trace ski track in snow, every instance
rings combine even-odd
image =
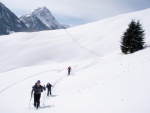
[[[55,72],[59,73],[64,70],[66,69],[58,69],[60,70],[56,69],[51,69],[53,70],[49,70],[35,74],[32,75],[22,79],[14,83],[9,85],[3,89],[1,91],[0,89],[0,94],[6,90],[16,85],[17,84],[29,79],[33,77],[35,77],[41,75],[45,73],[47,73],[51,71],[57,71]],[[73,73],[76,72],[86,69],[93,66],[99,62],[99,59],[97,58],[93,60],[93,61],[86,65],[82,67],[78,68],[77,67],[79,66],[75,66],[76,68],[75,67]],[[53,86],[56,86],[57,83],[63,79],[67,77],[66,75],[62,77],[57,79]]]
[[[93,54],[98,57],[98,58],[96,58],[90,63],[80,68],[77,67],[79,66],[73,66],[76,67],[73,72],[76,72],[86,69],[95,65],[98,63],[99,63],[99,56],[100,57],[102,57],[102,55],[100,55],[97,53],[93,51],[88,49],[84,46],[83,46],[76,41],[74,37],[74,36],[67,32],[69,31],[65,30],[64,30],[67,35],[73,40],[73,42],[77,44],[80,48],[85,50]],[[22,79],[8,86],[1,90],[0,89],[0,93],[1,93],[10,88],[21,82],[36,76],[38,76],[42,74],[47,73],[51,71],[55,71],[60,72],[60,70],[54,69],[53,70],[49,70],[35,74]],[[60,81],[66,77],[67,76],[64,76],[56,80],[56,83],[55,81],[54,86]]]
[[[83,46],[74,39],[76,38],[72,35],[66,30],[64,30],[65,32],[73,41],[75,43],[82,49],[84,49],[84,50],[89,52],[89,53],[93,54],[98,58],[94,58],[92,61],[85,65],[84,66],[76,65],[72,66],[74,67],[74,71],[73,69],[72,73],[81,71],[91,67],[97,64],[98,64],[101,59],[102,55],[99,54],[89,49],[88,49],[84,46]],[[60,70],[56,69],[51,69],[53,70],[49,70],[35,74],[32,75],[22,79],[8,86],[1,90],[0,89],[0,93],[1,93],[14,86],[17,84],[29,79],[33,77],[35,77],[41,75],[45,73],[47,73],[51,71],[56,71],[58,73],[66,69],[58,69]],[[105,83],[101,83],[101,84],[98,83],[94,83],[88,86],[84,86],[73,93],[73,94],[80,93],[82,89],[83,90],[89,90],[93,88],[94,86],[101,85],[103,86],[107,84],[106,83],[109,83],[109,81],[107,81]],[[59,78],[55,81],[53,86],[56,86],[56,84],[68,76],[69,75],[65,76],[67,75],[64,76]]]
[[[96,56],[101,57],[103,56],[89,49],[82,45],[74,39],[76,38],[68,32],[67,29],[64,29],[65,33],[73,40],[73,42],[77,44],[80,48],[85,50],[89,52],[90,53],[94,54]]]
[[[97,64],[98,62],[99,64],[99,58],[95,58],[92,62],[80,68],[77,67],[79,66],[74,66],[77,68],[73,68],[76,70],[72,72],[78,72],[85,69],[89,68]]]
[[[56,69],[52,69],[54,70],[49,70],[35,74],[32,75],[22,79],[12,84],[1,90],[0,89],[0,93],[1,93],[10,88],[21,82],[22,82],[33,77],[38,76],[42,74],[47,73],[51,71],[56,71]]]

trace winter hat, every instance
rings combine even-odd
[[[40,80],[38,80],[37,83],[40,83]]]

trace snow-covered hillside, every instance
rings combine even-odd
[[[0,62],[0,101],[1,99],[0,108],[0,113],[26,113],[30,112],[33,113],[37,112],[33,107],[33,98],[30,103],[31,88],[38,79],[40,79],[43,85],[49,82],[54,86],[52,90],[53,95],[48,98],[46,96],[46,92],[43,92],[41,98],[41,107],[38,111],[40,113],[58,113],[62,112],[67,113],[149,113],[150,111],[149,104],[150,106],[150,78],[149,74],[150,60],[150,31],[149,23],[150,18],[149,14],[150,12],[150,8],[145,10],[121,15],[114,17],[91,23],[80,26],[78,26],[67,29],[51,31],[46,31],[30,33],[15,33],[11,35],[0,37],[0,55],[1,53]],[[122,54],[120,50],[120,44],[121,36],[126,29],[131,20],[132,19],[140,20],[145,30],[145,41],[148,47],[145,49],[132,54],[126,55]],[[72,68],[71,76],[67,76],[67,68],[70,64]]]

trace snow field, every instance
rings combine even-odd
[[[150,50],[149,46],[150,38],[149,15],[150,9],[146,9],[146,10],[130,13],[83,25],[70,28],[65,30],[47,31],[28,33],[16,33],[6,36],[1,36],[0,39],[0,92],[0,113],[49,113],[58,113],[62,112],[67,113],[144,113],[149,113],[150,111],[149,104],[150,106],[150,78],[149,74],[150,72],[149,68],[150,62]],[[146,33],[146,43],[148,47],[133,54],[125,55],[120,52],[120,42],[122,33],[126,30],[131,19],[136,19],[141,21]],[[43,92],[41,96],[41,108],[38,110],[33,109],[33,99],[30,101],[32,87],[37,80],[41,80],[41,84],[45,86],[48,81],[54,86],[52,89],[52,96],[48,98],[46,96],[46,92]],[[71,76],[67,76],[67,68],[70,64],[72,68]]]

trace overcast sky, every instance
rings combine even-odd
[[[122,14],[126,13],[140,10],[148,8],[150,8],[150,0],[0,0],[0,2],[1,2],[13,12],[18,16],[20,16],[30,12],[36,8],[46,6],[51,12],[54,16],[58,22],[70,25],[77,25],[95,21]]]

